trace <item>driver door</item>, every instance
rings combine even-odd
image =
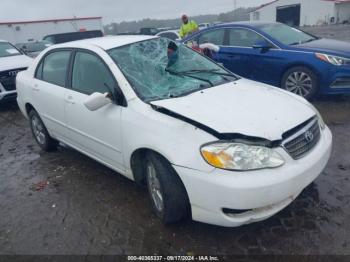
[[[116,81],[114,77],[107,66],[97,54],[87,51],[76,51],[72,64],[70,89],[66,91],[65,98],[65,115],[68,132],[69,133],[66,138],[70,144],[94,158],[103,162],[120,172],[124,172],[124,164],[121,150],[122,146],[121,137],[121,113],[123,107],[119,106],[114,102],[95,111],[89,111],[83,104],[89,96],[95,92],[104,93],[115,93]]]

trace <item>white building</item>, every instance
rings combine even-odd
[[[96,30],[103,30],[102,17],[84,17],[82,18],[56,19],[52,20],[24,21],[0,22],[0,38],[8,41],[14,44],[19,43],[24,43],[30,41],[38,41],[42,40],[44,36],[53,34],[73,32]]]
[[[350,23],[350,0],[276,0],[265,4],[250,13],[250,20],[253,21],[280,22],[294,26],[308,26],[339,23]]]

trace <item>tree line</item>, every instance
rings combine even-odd
[[[178,28],[181,26],[181,22],[180,17],[175,19],[161,19],[163,20],[146,18],[138,21],[125,21],[118,23],[112,23],[104,26],[105,34],[135,33],[139,32],[140,28],[146,27],[163,28]],[[227,22],[242,21],[246,21],[250,19],[249,14],[254,8],[239,8],[232,11],[215,15],[201,15],[190,17],[198,23],[204,23]]]

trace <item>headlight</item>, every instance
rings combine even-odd
[[[341,65],[350,65],[350,59],[342,57],[341,57],[330,55],[319,53],[315,53],[316,57],[323,61],[330,63],[334,65],[340,66]]]
[[[217,168],[225,169],[230,170],[243,171],[260,169],[269,168],[275,168],[283,165],[285,161],[280,154],[273,149],[261,146],[253,146],[240,143],[221,142],[206,145],[201,148],[201,152],[204,159],[211,165]]]
[[[317,115],[319,124],[321,129],[324,130],[326,126],[325,122],[324,121],[322,116],[315,106],[314,106],[310,103],[309,102],[309,107],[311,107],[312,111],[313,109],[316,114]]]

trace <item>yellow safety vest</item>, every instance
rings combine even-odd
[[[183,24],[181,27],[180,32],[180,37],[183,38],[192,33],[193,33],[193,32],[198,30],[198,26],[196,22],[191,20],[187,24]]]

